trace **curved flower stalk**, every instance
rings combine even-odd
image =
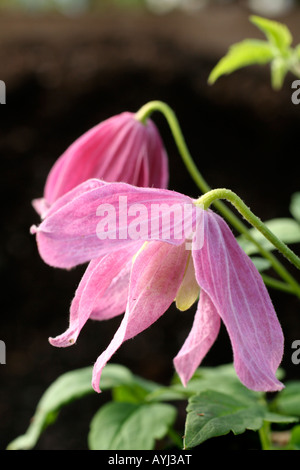
[[[142,122],[147,122],[152,113],[157,111],[162,113],[168,123],[178,149],[180,155],[191,177],[202,193],[210,192],[211,188],[203,177],[196,165],[190,153],[177,118],[174,112],[168,104],[157,100],[148,102],[138,111],[137,116]],[[262,245],[255,240],[249,233],[248,227],[220,200],[216,199],[213,203],[215,207],[218,211],[230,224],[234,228],[254,244],[260,254],[270,262],[274,270],[283,281],[278,281],[262,274],[265,284],[270,286],[280,288],[293,293],[300,298],[300,287],[298,283],[291,274],[277,258],[269,251],[264,249]]]
[[[151,119],[142,123],[134,113],[128,112],[123,112],[104,121],[89,130],[76,140],[58,159],[50,171],[46,181],[43,197],[33,201],[34,208],[42,218],[46,215],[48,209],[57,199],[81,183],[91,178],[98,178],[109,182],[120,181],[143,187],[159,187],[166,188],[168,184],[168,158],[157,128]]]
[[[174,359],[174,366],[185,386],[218,336],[221,320],[225,324],[232,344],[235,369],[242,383],[248,388],[259,391],[275,391],[284,388],[275,375],[283,354],[283,334],[269,295],[260,275],[251,260],[239,246],[230,229],[222,218],[209,209],[205,210],[189,197],[172,191],[152,188],[140,188],[120,183],[105,183],[95,180],[92,189],[88,187],[92,182],[87,182],[77,189],[74,198],[68,198],[67,204],[54,204],[45,220],[38,226],[31,229],[36,234],[39,251],[45,262],[53,266],[69,267],[102,257],[100,261],[90,263],[90,280],[97,271],[96,283],[82,281],[82,286],[75,298],[69,326],[66,332],[50,341],[52,345],[64,347],[74,343],[84,325],[94,310],[89,299],[109,295],[116,307],[107,314],[112,317],[122,307],[112,295],[115,280],[122,277],[124,266],[130,266],[129,281],[124,317],[108,348],[100,355],[94,366],[93,387],[98,393],[101,373],[107,362],[124,342],[142,332],[162,316],[175,299],[178,309],[185,310],[198,301],[193,327],[182,348]],[[164,219],[170,212],[170,208],[175,211],[168,231],[162,228]],[[153,218],[153,207],[158,205],[161,210],[157,220]],[[107,213],[102,220],[100,207],[106,207]],[[189,214],[188,222],[183,216],[185,208]],[[127,211],[121,205],[126,197]],[[148,227],[160,227],[153,232]],[[177,231],[181,224],[185,230]],[[92,315],[100,320],[102,315]]]

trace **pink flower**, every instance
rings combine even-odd
[[[83,188],[88,189],[99,186],[99,180],[93,179],[84,184],[89,178],[100,178],[106,181],[123,181],[139,186],[167,187],[168,181],[168,162],[167,155],[158,131],[155,125],[149,118],[145,125],[137,120],[133,113],[125,112],[102,122],[91,129],[74,142],[55,163],[48,176],[44,191],[44,197],[33,201],[33,205],[40,216],[44,218],[52,213],[51,207],[55,202],[55,211],[62,205],[66,204],[69,200],[76,197],[77,192]],[[113,297],[115,304],[107,301],[106,296],[100,296],[101,288],[98,293],[94,292],[94,311],[90,318],[112,316],[125,311],[124,301],[128,289],[129,277],[129,265],[118,279],[110,288],[115,290]],[[102,259],[94,260],[88,268],[78,289],[79,293],[84,285],[84,292],[91,292],[95,283],[106,285],[101,278],[97,279],[97,272],[94,265],[101,264]],[[71,312],[72,317],[78,298],[78,294],[72,303]],[[110,296],[110,289],[105,294]],[[99,277],[102,273],[99,269]]]
[[[33,207],[43,218],[51,205],[60,197],[81,183],[91,178],[98,178],[110,182],[117,181],[124,182],[143,187],[167,187],[168,181],[168,166],[167,155],[158,131],[155,125],[149,118],[145,125],[136,119],[134,113],[124,112],[100,123],[88,131],[79,138],[61,155],[52,168],[47,178],[44,191],[44,197],[33,201]]]
[[[69,328],[62,335],[50,340],[51,344],[64,347],[74,343],[88,318],[102,319],[111,317],[125,309],[125,313],[117,332],[108,347],[99,357],[94,365],[93,388],[100,392],[99,385],[102,370],[113,355],[124,342],[142,332],[162,316],[175,299],[178,308],[185,311],[197,301],[197,309],[192,328],[184,344],[174,360],[174,366],[185,386],[217,338],[221,321],[225,324],[232,344],[235,369],[242,383],[248,388],[259,391],[276,391],[284,388],[275,375],[283,354],[283,334],[267,290],[260,275],[250,259],[237,243],[230,229],[222,218],[210,210],[199,209],[192,198],[172,191],[150,188],[138,188],[122,183],[104,183],[97,180],[83,184],[72,196],[66,196],[66,203],[54,205],[44,221],[31,232],[36,233],[39,250],[43,260],[53,266],[70,267],[89,260],[93,260],[78,289],[72,305]],[[191,217],[180,237],[176,229],[176,216],[172,221],[169,233],[161,228],[153,233],[146,230],[154,222],[152,209],[155,204],[162,208],[160,223],[172,206],[183,214],[186,207],[191,208]],[[106,237],[98,237],[99,203],[107,208],[114,207],[109,216],[113,221],[118,220],[118,231],[107,230]],[[139,231],[144,237],[123,237],[125,228],[130,230],[130,224],[137,221],[130,216],[137,204],[140,208],[139,221]],[[128,213],[126,218],[120,207],[120,197],[126,197]],[[107,299],[111,299],[111,306],[104,315],[98,307],[106,303]],[[120,279],[124,280],[124,289],[114,289]],[[191,247],[186,243],[192,238]]]

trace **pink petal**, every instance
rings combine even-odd
[[[99,383],[102,370],[111,357],[125,341],[135,336],[147,328],[157,320],[169,307],[174,300],[175,296],[183,277],[188,253],[185,249],[184,244],[178,247],[172,246],[165,243],[155,242],[149,242],[140,252],[136,258],[133,265],[131,274],[129,296],[126,311],[120,326],[110,344],[106,350],[99,357],[94,367],[93,378],[93,386],[95,390],[99,392]]]
[[[126,265],[131,261],[139,247],[136,243],[136,246],[132,245],[126,249],[110,253],[99,259],[91,261],[78,287],[74,298],[71,305],[69,328],[61,335],[55,338],[50,338],[49,341],[53,346],[64,347],[74,344],[82,328],[91,315],[97,303],[97,299],[101,297],[123,270]]]
[[[196,278],[200,286],[210,298],[227,328],[232,344],[235,368],[242,383],[249,388],[258,391],[276,391],[282,389],[283,385],[277,379],[275,374],[282,359],[283,351],[283,334],[267,290],[260,275],[250,259],[239,246],[229,228],[222,218],[211,211],[205,211],[204,218],[204,245],[202,249],[193,251]]]
[[[146,127],[147,135],[147,146],[144,146],[143,164],[137,180],[134,184],[137,186],[147,187],[168,188],[169,174],[168,157],[163,145],[162,141],[156,126],[151,119],[148,119]]]
[[[33,206],[37,212],[43,220],[47,216],[49,216],[56,212],[62,207],[66,205],[70,202],[75,200],[79,196],[88,191],[95,189],[100,188],[106,184],[106,182],[95,178],[85,181],[74,188],[57,199],[55,203],[51,206],[47,203],[46,199],[42,198],[33,200],[32,203]]]
[[[159,133],[154,123],[150,119],[145,125],[135,119],[134,113],[124,112],[100,123],[85,133],[72,144],[55,163],[48,176],[45,187],[44,198],[50,206],[61,196],[86,180],[92,178],[98,178],[109,182],[120,181],[142,186],[148,186],[167,187],[168,181],[168,158]],[[144,170],[147,165],[148,171]]]
[[[95,300],[92,312],[89,319],[96,320],[107,320],[124,313],[126,309],[129,287],[131,263],[128,263],[118,275],[117,275],[108,288],[101,297],[98,296]]]
[[[217,312],[214,305],[204,290],[201,290],[197,309],[192,328],[182,348],[174,359],[174,364],[177,372],[184,386],[185,386],[192,376],[215,341],[219,332],[220,326],[220,317]]]
[[[101,256],[107,252],[118,249],[140,240],[164,240],[171,244],[180,245],[185,239],[185,232],[193,226],[196,209],[190,198],[174,191],[152,188],[140,188],[122,183],[109,183],[78,195],[62,207],[60,198],[51,208],[50,212],[40,226],[31,230],[36,233],[39,252],[43,260],[49,265],[62,268],[70,268]],[[165,230],[165,226],[162,220],[165,214],[169,214],[172,207],[176,208],[176,216],[170,219],[169,230]],[[186,210],[186,205],[192,211],[187,223],[181,216]],[[108,208],[107,220],[99,215],[99,209]],[[153,216],[153,207],[163,207],[162,212],[158,212]],[[107,223],[108,229],[106,233],[103,232],[103,219]],[[138,230],[136,230],[136,221],[138,217]],[[140,214],[134,213],[138,207]]]

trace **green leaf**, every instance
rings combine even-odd
[[[231,363],[213,367],[199,367],[194,374],[192,378],[184,388],[177,374],[174,376],[173,384],[164,390],[161,391],[164,400],[172,399],[177,400],[186,399],[202,391],[209,390],[215,391],[230,395],[236,396],[239,400],[247,402],[261,400],[264,396],[264,392],[257,392],[249,389],[242,384],[238,377],[233,364]],[[279,368],[276,373],[276,375],[279,380],[283,380],[284,376],[284,371]],[[159,398],[160,391],[158,389],[157,393]],[[151,398],[155,399],[155,392]]]
[[[154,449],[156,439],[161,439],[167,434],[168,430],[174,423],[176,416],[176,410],[172,405],[159,403],[143,404],[120,402],[110,402],[105,405],[99,410],[91,421],[90,430],[88,437],[88,442],[90,450],[150,450]]]
[[[300,226],[294,219],[290,218],[276,218],[269,221],[265,222],[265,225],[283,242],[287,244],[297,243],[300,242]],[[274,246],[259,232],[254,228],[249,230],[249,234],[258,242],[260,243],[263,248],[270,251],[274,249]],[[258,248],[250,241],[248,240],[243,235],[237,238],[237,240],[240,245],[243,249],[249,256],[258,252]]]
[[[246,39],[246,40],[235,44],[230,47],[227,53],[216,65],[211,72],[208,79],[208,83],[211,84],[215,83],[218,78],[222,75],[231,73],[243,67],[256,64],[263,65],[269,63],[274,57],[274,51],[272,47],[268,42],[259,40]]]
[[[295,220],[300,223],[300,192],[297,192],[292,195],[291,200],[290,207],[290,211]]]
[[[300,417],[300,381],[287,381],[283,390],[279,393],[274,401],[275,410],[283,414],[288,415]]]
[[[140,403],[144,401],[148,401],[148,397],[153,393],[155,393],[162,386],[152,381],[146,380],[136,375],[132,375],[132,378],[128,384],[123,384],[119,386],[114,388],[113,393],[113,401],[122,401],[136,403]]]
[[[279,423],[283,424],[287,424],[297,422],[298,420],[299,419],[295,416],[290,416],[272,412],[266,412],[264,416],[264,421],[267,421],[271,423],[275,423],[279,424]]]
[[[294,49],[296,58],[300,60],[300,44],[298,44]]]
[[[177,374],[175,376],[172,384],[167,387],[160,387],[158,388],[147,396],[147,401],[159,401],[186,400],[192,396],[202,391],[209,389],[237,396],[241,400],[246,401],[259,399],[263,395],[259,392],[255,392],[245,387],[240,381],[232,363],[214,367],[199,367],[192,378],[184,388]]]
[[[252,15],[249,20],[258,27],[266,36],[269,42],[276,47],[281,51],[283,51],[288,48],[291,44],[293,39],[290,31],[286,25],[273,20],[266,19],[258,16]]]
[[[17,438],[8,445],[7,450],[31,449],[35,446],[40,436],[44,429],[55,421],[61,408],[69,403],[86,395],[91,393],[95,393],[91,385],[92,375],[92,367],[89,367],[65,373],[53,382],[43,395],[37,406],[36,411],[25,434]],[[131,381],[133,376],[129,370],[122,366],[110,364],[103,370],[101,385],[102,390],[108,389]]]
[[[288,71],[288,65],[286,60],[281,57],[277,57],[272,61],[271,66],[271,80],[272,86],[274,90],[279,90],[283,87],[284,80]]]
[[[198,394],[199,392],[209,390],[219,392],[237,397],[241,401],[248,403],[250,401],[256,401],[263,395],[259,392],[255,392],[249,389],[242,384],[239,379],[234,368],[233,364],[228,364],[215,367],[208,367],[198,368],[196,372],[185,388],[185,390],[191,394]]]
[[[163,386],[159,387],[153,392],[148,394],[146,398],[146,402],[151,402],[172,401],[176,401],[187,400],[190,395],[189,391],[181,385],[173,385],[169,386]]]
[[[252,401],[245,402],[234,396],[210,390],[206,390],[190,398],[187,410],[187,417],[185,429],[185,448],[192,448],[211,438],[225,435],[232,431],[236,435],[245,432],[246,429],[256,431],[262,427],[264,417],[266,410],[265,406],[258,402]]]

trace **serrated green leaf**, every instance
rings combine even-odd
[[[53,382],[43,395],[37,406],[35,413],[25,434],[17,438],[8,445],[7,450],[31,449],[35,446],[41,434],[45,428],[54,422],[61,408],[69,403],[86,395],[91,393],[95,393],[91,385],[92,375],[92,367],[89,367],[65,373]],[[109,389],[118,385],[131,382],[133,376],[129,370],[125,367],[109,363],[103,372],[101,384],[102,390]]]
[[[211,72],[208,79],[208,83],[213,84],[220,76],[229,74],[243,67],[256,64],[261,65],[269,63],[274,57],[274,52],[272,47],[267,41],[247,39],[235,44],[230,47],[227,53],[216,65]]]
[[[88,438],[88,442],[90,450],[152,450],[155,445],[155,440],[163,438],[175,421],[176,415],[176,410],[172,405],[159,403],[143,404],[120,402],[110,402],[103,406],[96,414],[91,422]]]
[[[242,401],[234,396],[210,390],[207,390],[191,397],[187,409],[187,417],[185,429],[185,437],[184,442],[187,449],[192,448],[211,438],[221,436],[233,432],[235,435],[240,434],[248,430],[256,431],[262,427],[263,423],[263,419],[266,412],[266,407],[258,402],[252,401]]]
[[[297,192],[292,195],[291,200],[290,207],[290,211],[295,220],[300,223],[300,192]]]
[[[300,242],[300,226],[294,219],[290,218],[276,218],[263,223],[282,241],[287,244],[298,243]],[[258,242],[260,243],[263,248],[270,251],[274,249],[274,246],[259,232],[254,228],[249,230],[249,234]],[[236,239],[240,245],[243,249],[249,256],[254,254],[258,252],[258,248],[250,241],[248,240],[242,235]]]
[[[250,17],[250,21],[254,24],[265,34],[267,38],[270,42],[272,44],[276,47],[281,51],[283,51],[289,47],[292,43],[293,38],[290,31],[286,25],[273,20],[268,19],[253,15]]]

